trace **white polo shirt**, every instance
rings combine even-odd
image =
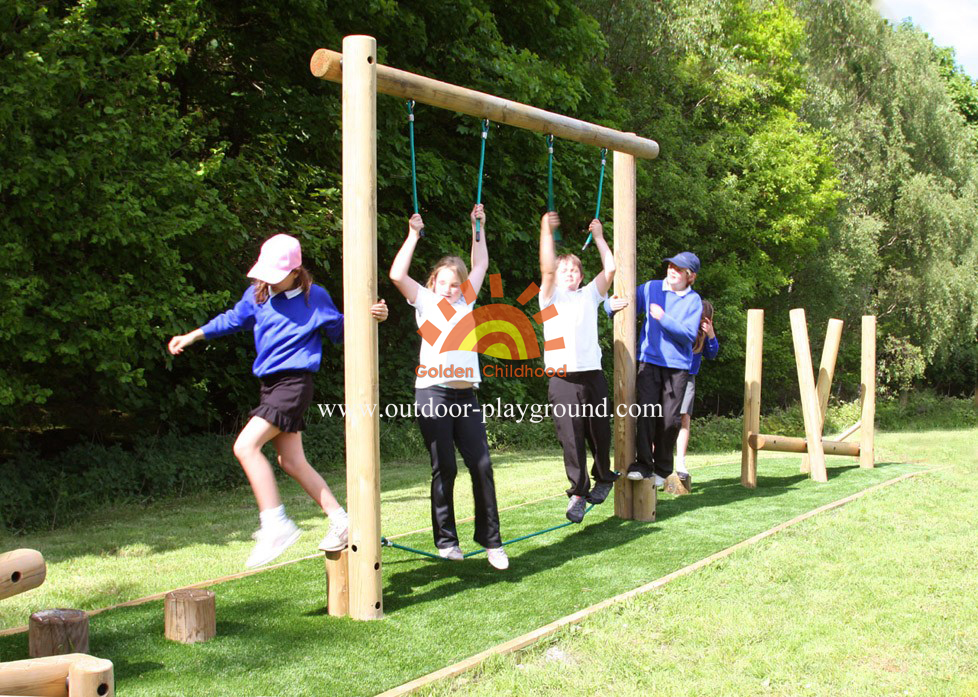
[[[437,337],[432,345],[422,337],[415,384],[415,388],[425,388],[459,380],[467,381],[476,386],[481,382],[478,352],[455,350],[440,353],[446,338],[460,321],[473,311],[475,303],[466,303],[463,295],[450,307],[455,310],[451,317],[447,319],[438,304],[443,299],[426,287],[420,285],[415,301],[411,305],[415,308],[417,325],[421,330],[427,321],[435,328],[429,331],[433,337],[437,331]],[[427,374],[434,371],[437,375],[431,376]],[[425,372],[425,376],[420,376],[418,372]]]
[[[583,288],[573,291],[555,289],[550,301],[545,304],[541,302],[541,310],[551,305],[556,305],[557,315],[544,322],[544,342],[563,338],[564,348],[545,350],[545,367],[555,369],[566,367],[566,372],[581,372],[601,369],[601,351],[598,343],[597,326],[597,311],[599,306],[607,296],[599,294],[596,278]]]

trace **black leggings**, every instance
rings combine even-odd
[[[459,544],[454,512],[454,485],[458,469],[455,453],[457,447],[471,476],[475,506],[475,542],[487,548],[501,547],[498,510],[492,469],[482,411],[473,389],[458,389],[435,386],[416,389],[416,405],[418,412],[418,423],[431,459],[432,474],[431,489],[431,513],[435,546],[441,549]]]
[[[591,474],[596,482],[610,482],[616,480],[610,469],[611,432],[607,381],[601,370],[567,373],[565,377],[551,376],[548,391],[549,401],[553,408],[553,417],[558,439],[562,446],[565,469],[570,485],[566,495],[586,496],[590,490],[586,452],[590,448],[594,461]]]

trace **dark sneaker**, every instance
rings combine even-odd
[[[598,482],[595,485],[586,497],[587,502],[596,505],[604,502],[614,486],[614,481],[610,481],[608,482]]]
[[[574,495],[569,498],[566,514],[567,519],[574,523],[581,523],[585,514],[586,504],[584,497]]]

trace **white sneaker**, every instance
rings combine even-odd
[[[654,478],[654,486],[658,489],[663,488],[666,480],[662,477],[655,473]]]
[[[331,517],[329,527],[326,534],[319,544],[318,549],[324,552],[335,552],[340,551],[346,548],[348,544],[349,530],[349,518],[345,516],[341,518]]]
[[[464,557],[459,545],[455,545],[445,548],[439,548],[438,553],[441,558],[453,561],[461,561]]]
[[[246,568],[252,568],[268,564],[278,557],[297,541],[302,533],[291,519],[286,519],[284,523],[268,529],[264,528],[258,530],[252,537],[256,540],[256,544],[246,562]]]
[[[500,547],[498,548],[487,548],[487,557],[490,565],[499,570],[506,570],[509,566],[509,560],[504,548]]]

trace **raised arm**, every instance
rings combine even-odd
[[[390,278],[397,288],[409,303],[415,303],[420,285],[408,275],[415,248],[420,237],[420,231],[424,226],[423,221],[419,213],[415,213],[409,220],[408,234],[393,262],[389,274]]]
[[[549,304],[554,294],[556,274],[556,257],[553,230],[559,227],[559,215],[555,212],[548,212],[543,215],[541,219],[539,251],[539,258],[541,274],[541,283],[539,297],[541,306]]]
[[[589,229],[593,237],[594,243],[600,254],[602,263],[602,271],[597,275],[595,279],[598,291],[601,296],[605,296],[612,285],[616,269],[613,253],[603,236],[603,226],[599,220],[595,218],[590,224]]]
[[[476,204],[470,214],[472,233],[472,243],[470,261],[471,269],[469,275],[469,280],[476,295],[480,290],[489,266],[489,257],[487,245],[486,224],[486,217],[483,204]],[[476,238],[476,219],[480,221],[481,234],[477,242]]]

